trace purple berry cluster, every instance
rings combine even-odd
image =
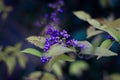
[[[74,39],[70,39],[72,40],[68,40],[66,43],[67,46],[74,46],[74,47],[78,46],[78,41]]]
[[[50,15],[50,20],[52,21],[53,25],[58,26],[59,25],[59,21],[58,14],[63,12],[62,6],[64,6],[64,1],[62,0],[57,0],[57,1],[53,3],[49,3],[48,6],[49,7],[53,9],[54,10]]]
[[[49,23],[45,26],[49,29],[46,31],[46,35],[49,35],[49,37],[47,37],[45,43],[44,48],[44,52],[47,52],[50,48],[51,46],[57,43],[61,44],[62,43],[62,39],[60,39],[61,37],[65,38],[69,38],[71,36],[66,33],[68,32],[64,30],[61,32],[58,30],[54,28],[59,25],[59,22],[58,13],[64,12],[63,11],[61,7],[64,5],[64,1],[62,0],[57,0],[57,1],[53,3],[49,3],[48,6],[54,10],[49,16],[49,18],[47,15],[47,19],[49,19]],[[45,63],[49,61],[50,59],[47,58],[49,57],[42,56],[41,58],[41,62]],[[39,25],[38,21],[36,24]]]
[[[58,31],[60,30],[55,29],[55,27],[51,26],[47,28],[49,29],[46,31],[47,38],[46,36],[46,38],[44,48],[44,52],[47,52],[50,48],[52,45],[57,44],[61,44],[66,47],[80,47],[80,49],[84,49],[87,47],[83,44],[79,44],[77,40],[73,39],[69,39],[70,37],[70,36],[67,32],[66,30]],[[45,61],[48,62],[48,60],[51,60],[44,56],[42,57],[41,58],[41,62],[44,62],[45,64]]]
[[[70,37],[70,35],[66,32],[68,31],[64,30],[60,31],[55,29],[55,27],[49,27],[47,31],[46,32],[47,35],[49,35],[46,39],[44,47],[44,51],[47,52],[50,48],[51,46],[57,43],[60,44],[64,44],[64,46],[69,47],[79,47],[83,49],[86,48],[84,47],[86,46],[81,44],[80,46],[77,40],[73,39],[69,39]]]
[[[48,6],[49,7],[53,9],[53,12],[49,13],[51,14],[48,13],[44,15],[42,20],[39,22],[38,20],[35,24],[35,26],[38,26],[36,27],[41,26],[47,26],[51,24],[52,22],[52,25],[57,26],[58,26],[60,21],[58,17],[58,14],[63,12],[62,6],[64,6],[64,1],[62,0],[55,0],[57,1],[53,3],[49,3]]]
[[[62,0],[58,0],[58,1],[53,3],[49,3],[48,6],[53,9],[54,9],[59,12],[63,12],[64,11],[60,8],[64,5],[64,1]]]
[[[60,13],[64,11],[60,8],[64,5],[64,1],[62,0],[57,0],[57,2],[51,3],[47,5],[54,10],[50,15],[48,19],[50,19],[50,23],[49,23],[46,25],[47,29],[46,34],[47,36],[45,42],[44,48],[44,52],[47,52],[50,48],[52,45],[57,44],[61,44],[66,47],[79,47],[83,49],[85,48],[85,45],[79,45],[77,40],[73,39],[69,39],[70,37],[70,35],[66,32],[68,31],[64,30],[60,31],[55,28],[55,27],[59,25],[59,22],[58,13]],[[49,62],[49,61],[51,58],[52,57],[47,57],[43,55],[40,60],[44,63]]]
[[[48,30],[46,32],[47,35],[49,35],[46,39],[44,47],[44,51],[47,52],[51,46],[57,43],[60,44],[65,43],[66,39],[67,39],[71,36],[66,32],[68,31],[64,30],[60,32],[59,30],[55,29],[55,27],[48,27]]]
[[[40,59],[40,60],[42,63],[46,63],[50,61],[49,60],[52,58],[50,57],[42,56]]]

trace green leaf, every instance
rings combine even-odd
[[[38,80],[38,79],[42,74],[42,72],[38,71],[34,71],[36,72],[32,72],[29,76],[28,78],[31,80]]]
[[[11,11],[13,8],[10,6],[6,6],[4,10],[4,12],[8,12],[7,13]]]
[[[89,24],[90,24],[95,28],[102,30],[105,30],[103,29],[109,26],[105,25],[101,25],[97,20],[93,19],[88,19],[90,20],[87,20]]]
[[[82,74],[83,71],[88,69],[89,67],[87,63],[83,61],[77,61],[72,63],[71,64],[69,69],[69,73],[72,75],[77,76],[83,75]]]
[[[59,61],[59,60],[72,62],[75,61],[74,58],[71,57],[64,54],[61,55],[52,57],[52,58],[45,66],[45,70],[50,72],[52,69],[54,64]]]
[[[87,38],[89,38],[93,36],[97,35],[103,32],[104,31],[97,30],[96,31],[94,27],[89,27],[87,30]]]
[[[89,19],[88,22],[90,24],[93,26],[98,27],[98,29],[100,25],[101,27],[101,25],[97,20],[93,19]]]
[[[105,31],[109,33],[116,41],[120,42],[120,32],[113,28],[108,27],[104,29],[106,30]]]
[[[103,42],[102,43],[100,46],[100,47],[109,49],[112,45],[114,42],[114,41],[109,40],[111,39],[107,39]]]
[[[91,19],[90,15],[83,11],[75,11],[74,13],[73,11],[74,15],[75,15],[79,18],[86,21],[86,20]]]
[[[52,46],[51,47],[47,53],[45,53],[45,56],[57,56],[63,54],[67,52],[75,52],[75,50],[73,49],[68,48],[58,44],[55,44]]]
[[[1,45],[0,47],[0,51],[2,51],[3,47]]]
[[[4,12],[2,15],[2,19],[5,20],[8,16],[8,12]]]
[[[76,60],[70,56],[63,54],[59,56],[59,60],[67,61],[72,62]]]
[[[44,76],[40,79],[42,80],[49,80],[47,79],[52,80],[57,80],[56,77],[52,74],[46,72],[42,75]]]
[[[110,0],[99,0],[100,4],[103,8],[105,8],[110,5]]]
[[[22,44],[21,43],[17,43],[13,48],[13,53],[17,55],[21,54],[20,53],[21,48]]]
[[[18,61],[21,67],[24,68],[26,67],[27,59],[27,57],[23,55],[21,55],[18,57]]]
[[[100,47],[96,47],[94,50],[94,47],[88,47],[90,48],[82,49],[80,53],[81,54],[90,55],[94,55],[100,57],[104,57],[113,56],[117,56],[117,53],[111,51],[107,49]]]
[[[43,48],[45,43],[45,38],[41,36],[31,36],[27,38],[27,41],[36,46],[40,48]]]
[[[14,51],[14,47],[10,46],[7,46],[5,49],[4,53],[7,54],[8,54],[13,51]]]
[[[86,46],[87,47],[92,47],[92,44],[90,42],[86,41],[78,41],[78,44],[81,45],[81,44]]]
[[[61,64],[57,62],[57,64],[56,62],[53,66],[53,70],[56,75],[61,77],[62,75],[62,70],[61,66],[62,68]]]
[[[21,52],[31,54],[38,57],[42,57],[42,53],[39,51],[35,49],[31,48],[27,48],[27,49],[21,51]]]
[[[4,54],[5,53],[0,53],[0,61],[4,61],[6,58]]]
[[[111,27],[112,28],[118,29],[119,31],[120,25],[120,19],[118,19],[114,21],[107,24],[107,26]]]
[[[12,74],[13,71],[16,65],[16,61],[15,57],[9,56],[11,57],[6,58],[5,62],[8,69],[8,73],[11,74]]]
[[[56,57],[52,57],[52,58],[45,66],[45,70],[49,72],[51,71],[54,64],[55,63],[59,60],[59,56],[54,56]]]
[[[119,73],[115,73],[110,75],[107,77],[111,80],[120,80],[120,74]]]
[[[99,46],[102,40],[102,36],[100,35],[98,36],[97,36],[93,39],[91,43],[92,43],[93,47],[95,48]]]

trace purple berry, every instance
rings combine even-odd
[[[61,33],[60,31],[60,35],[67,39],[68,37],[69,39],[70,35],[66,33],[68,32],[65,30],[64,29]]]
[[[77,47],[78,45],[78,41],[74,39],[68,41],[67,40],[66,45],[74,47]]]
[[[107,38],[113,41],[116,40],[110,35],[108,35]]]
[[[61,13],[64,11],[60,8],[58,8],[57,11]]]
[[[87,47],[83,44],[79,44],[81,45],[79,46],[81,49],[85,49]]]

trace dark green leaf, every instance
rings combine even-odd
[[[110,4],[110,0],[99,0],[101,6],[105,8]]]
[[[27,49],[21,51],[21,52],[31,54],[38,57],[42,57],[42,53],[39,51],[35,49],[31,48],[27,48]]]

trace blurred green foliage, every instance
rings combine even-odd
[[[5,5],[3,0],[0,0],[0,13],[2,13],[2,18],[4,21],[7,17],[9,13],[12,9],[12,7],[11,6],[7,6]]]
[[[4,61],[6,63],[7,69],[9,74],[12,74],[13,71],[16,66],[17,60],[19,64],[22,68],[25,68],[27,61],[27,57],[23,54],[20,52],[21,48],[21,43],[16,44],[13,48],[13,46],[8,46],[3,50],[1,45],[0,52],[0,61]]]

